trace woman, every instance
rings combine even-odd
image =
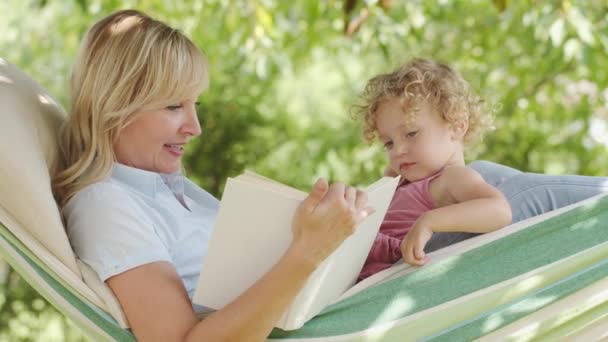
[[[181,159],[188,141],[202,133],[195,109],[197,99],[208,83],[206,60],[200,51],[180,32],[139,12],[128,10],[114,13],[95,24],[85,37],[75,64],[71,81],[72,103],[70,116],[64,128],[62,152],[67,166],[54,177],[54,190],[63,210],[69,238],[77,255],[95,270],[116,295],[138,340],[255,341],[264,339],[311,273],[353,230],[357,223],[374,211],[366,205],[366,194],[338,183],[330,186],[320,178],[293,217],[294,240],[279,262],[255,284],[234,301],[201,321],[197,320],[191,299],[219,205],[217,200],[180,175]]]

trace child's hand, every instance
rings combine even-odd
[[[397,173],[392,169],[390,165],[389,165],[385,168],[384,172],[384,176],[389,177],[394,177],[398,176],[398,173]]]
[[[403,258],[406,263],[416,266],[424,266],[429,260],[424,251],[425,246],[432,236],[433,232],[429,226],[424,224],[419,220],[418,220],[404,238],[400,246]]]

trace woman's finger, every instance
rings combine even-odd
[[[358,189],[356,191],[356,195],[355,206],[356,210],[361,210],[367,204],[368,198],[367,194],[365,192]]]
[[[328,193],[324,200],[328,201],[338,199],[342,199],[343,201],[345,194],[345,186],[343,183],[337,182],[330,185]]]
[[[348,206],[352,207],[356,207],[357,194],[357,190],[354,187],[350,186],[346,186],[345,189],[344,197],[346,201]]]
[[[322,200],[328,191],[329,186],[327,180],[323,178],[319,178],[313,186],[313,188],[306,199],[302,203],[302,207],[308,212],[312,212],[316,207]]]
[[[367,217],[375,213],[376,211],[374,207],[368,206],[363,209],[359,211],[360,215],[360,220],[364,220]]]

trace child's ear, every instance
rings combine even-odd
[[[468,120],[464,119],[466,120],[461,120],[452,124],[452,130],[453,138],[457,140],[463,140],[464,136],[465,136],[468,129]]]

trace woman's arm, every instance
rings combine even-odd
[[[259,341],[264,340],[309,276],[324,259],[347,237],[353,232],[356,225],[373,210],[364,207],[367,199],[363,193],[341,184],[334,184],[329,190],[326,181],[318,181],[309,196],[302,204],[294,217],[294,240],[284,255],[270,271],[251,287],[231,303],[199,322],[196,318],[182,281],[171,264],[164,262],[152,263],[133,269],[110,278],[106,281],[119,300],[135,335],[140,341]]]
[[[166,262],[157,262],[144,265],[108,279],[108,284],[119,300],[131,327],[138,341],[261,341],[268,335],[274,324],[304,283],[314,268],[300,256],[295,248],[290,248],[283,258],[264,276],[253,286],[230,304],[199,322],[192,309],[191,303],[181,279],[171,264]]]
[[[452,204],[445,205],[427,212],[420,216],[411,230],[406,236],[401,245],[402,254],[406,262],[416,265],[422,265],[426,263],[426,256],[424,252],[424,247],[434,232],[459,232],[486,233],[503,227],[511,223],[511,210],[508,203],[500,191],[486,183],[478,173],[471,169],[463,167],[455,167],[445,170],[441,177],[442,188],[440,192],[446,194]]]

